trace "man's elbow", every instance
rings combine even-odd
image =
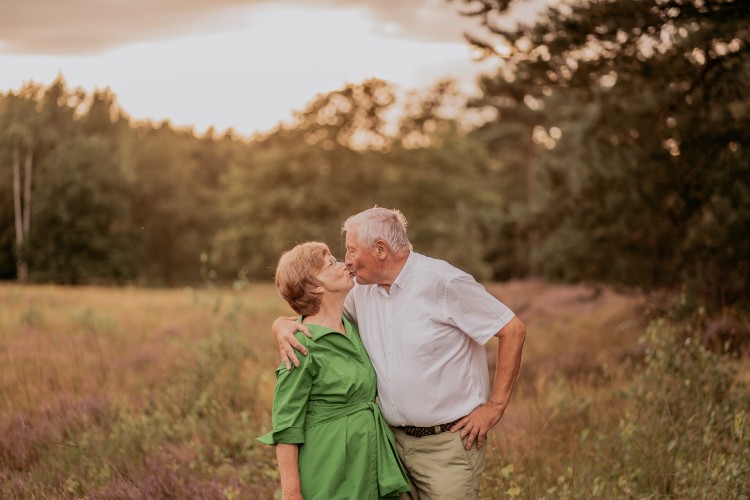
[[[522,345],[524,343],[526,335],[526,324],[516,316],[502,329],[498,332],[497,336],[511,340]]]

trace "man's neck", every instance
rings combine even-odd
[[[386,278],[377,284],[381,287],[390,295],[390,289],[392,285],[396,280],[402,271],[410,255],[411,251],[407,251],[403,256],[395,258],[390,262],[388,263],[384,273]]]

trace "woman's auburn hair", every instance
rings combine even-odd
[[[277,265],[275,276],[275,284],[279,294],[290,306],[295,312],[303,316],[315,315],[319,310],[321,302],[321,293],[313,290],[322,284],[315,276],[323,267],[327,258],[331,253],[327,245],[319,242],[307,242],[298,245],[282,254]]]

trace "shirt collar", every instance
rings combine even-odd
[[[410,250],[409,255],[402,269],[392,284],[391,288],[396,287],[403,289],[407,288],[416,275],[416,262],[418,258],[418,254],[412,250]]]
[[[312,340],[315,341],[324,336],[331,333],[336,333],[340,334],[340,332],[331,329],[320,325],[312,324],[305,324],[308,328],[312,336]],[[344,325],[346,337],[351,337],[352,326],[346,316],[342,316],[342,320]],[[297,319],[297,323],[301,323],[304,317],[300,315]]]

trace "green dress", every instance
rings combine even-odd
[[[400,492],[409,491],[408,479],[397,455],[394,437],[374,401],[376,394],[376,375],[355,326],[343,318],[346,336],[321,326],[309,324],[311,339],[298,332],[297,337],[308,350],[308,356],[299,356],[301,367],[287,371],[283,363],[276,371],[276,383],[272,417],[273,431],[257,439],[266,444],[299,444],[298,461],[302,493],[306,500],[321,499],[373,499],[398,497]]]

